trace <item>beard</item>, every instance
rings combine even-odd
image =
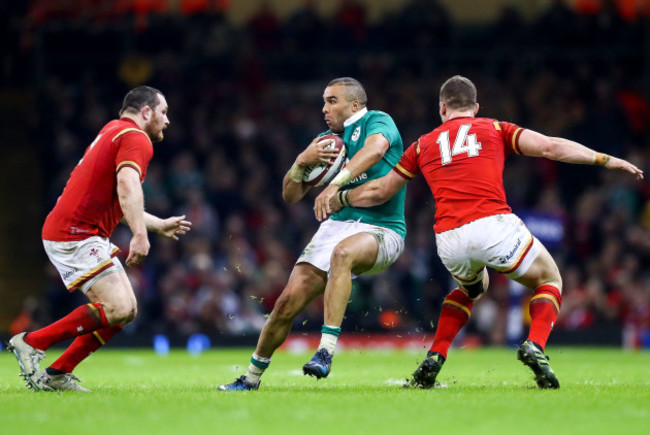
[[[144,128],[145,133],[148,135],[152,142],[161,142],[164,137],[163,131],[164,127],[159,129],[157,126],[158,122],[156,117],[153,117],[151,120]]]

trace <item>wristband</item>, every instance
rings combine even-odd
[[[337,193],[337,199],[341,207],[345,207],[344,204],[343,199],[343,195],[344,191],[340,191],[338,192]]]
[[[347,190],[343,191],[339,191],[337,194],[337,198],[342,207],[350,207],[351,205],[349,201],[349,196],[350,190]]]
[[[303,179],[304,171],[305,169],[294,163],[290,169],[288,173],[288,178],[292,181],[296,183],[302,183]]]
[[[331,184],[337,185],[338,187],[342,187],[352,181],[353,177],[354,178],[352,174],[349,169],[345,168],[343,168],[330,183]]]
[[[611,156],[608,155],[603,153],[595,152],[594,155],[594,160],[593,164],[595,165],[599,165],[604,166],[610,161],[611,157]]]

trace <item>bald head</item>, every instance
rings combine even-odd
[[[327,87],[338,86],[344,86],[344,94],[347,101],[358,101],[361,107],[365,107],[367,104],[367,97],[365,89],[359,81],[353,78],[349,77],[344,77],[340,78],[336,78],[328,83]]]

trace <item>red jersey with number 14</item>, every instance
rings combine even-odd
[[[438,233],[456,228],[472,221],[488,216],[512,212],[507,203],[503,183],[503,169],[506,156],[512,153],[520,154],[518,146],[519,137],[523,129],[514,124],[484,118],[460,117],[449,120],[411,145],[394,168],[397,173],[405,178],[410,179],[422,172],[433,194],[436,206],[434,231]]]
[[[143,182],[147,167],[153,155],[153,145],[147,134],[133,121],[127,118],[113,120],[104,127],[91,145],[87,148],[83,157],[72,172],[63,192],[53,209],[47,217],[42,230],[42,239],[53,241],[69,241],[82,240],[92,236],[109,237],[123,216],[118,197],[116,174],[122,167],[130,167],[138,171]]]

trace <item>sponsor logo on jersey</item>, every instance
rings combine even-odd
[[[509,260],[513,258],[518,249],[521,245],[521,239],[518,239],[517,242],[512,250],[505,256],[499,258],[499,263],[502,264],[506,264]]]
[[[361,127],[359,126],[357,126],[357,127],[354,131],[351,137],[352,142],[353,141],[357,141],[359,139],[361,131]]]
[[[356,183],[368,179],[368,175],[364,172],[353,179],[350,183]]]
[[[85,229],[83,229],[73,226],[71,226],[70,229],[71,234],[83,234],[90,233],[90,231]]]
[[[70,270],[63,272],[62,277],[64,280],[69,278],[71,276],[76,272],[76,269],[71,269],[73,270]]]

